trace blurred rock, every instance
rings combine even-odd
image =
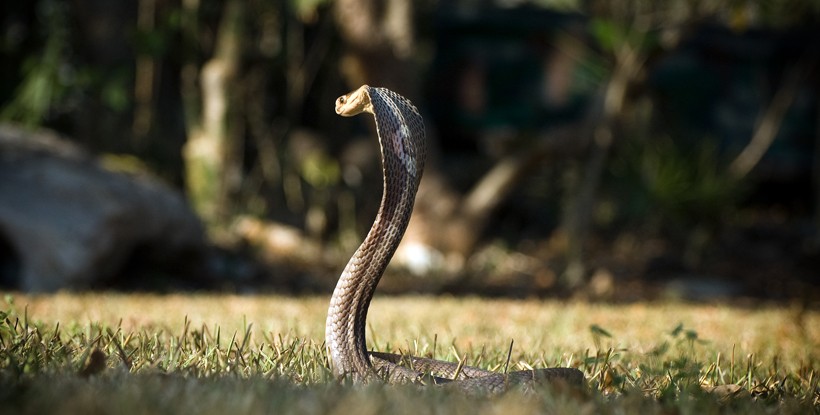
[[[14,267],[0,266],[0,271],[16,270],[17,275],[0,275],[0,281],[13,288],[37,292],[48,292],[64,288],[83,289],[120,274],[128,261],[155,263],[172,262],[179,258],[202,252],[205,246],[203,226],[179,193],[150,177],[107,170],[96,160],[68,141],[48,132],[30,131],[7,125],[0,125],[0,241],[4,241],[10,258],[0,258],[0,262],[15,263]]]

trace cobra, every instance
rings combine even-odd
[[[503,392],[513,385],[522,385],[526,387],[545,382],[560,381],[572,384],[583,384],[583,374],[575,368],[553,368],[519,371],[503,374],[449,362],[417,357],[367,351],[365,333],[368,309],[375,290],[408,225],[424,167],[426,152],[425,131],[422,118],[415,106],[407,99],[389,89],[364,86],[336,99],[336,114],[348,117],[368,112],[374,116],[381,153],[383,176],[383,193],[379,209],[371,229],[342,272],[331,298],[326,323],[326,345],[334,374],[340,377],[349,376],[360,383],[380,378],[390,383],[423,383],[446,384],[466,391],[489,394]]]

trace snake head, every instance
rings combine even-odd
[[[342,116],[349,117],[357,115],[363,112],[373,113],[373,109],[369,93],[369,85],[364,85],[356,90],[340,97],[336,99],[335,108],[336,113]]]

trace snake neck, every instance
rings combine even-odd
[[[409,222],[424,163],[424,132],[420,116],[407,100],[390,91],[370,87],[381,151],[383,172],[383,192],[380,206],[374,222],[366,237],[344,268],[331,298],[326,325],[326,343],[334,374],[338,376],[351,375],[358,380],[364,380],[374,374],[367,353],[365,335],[367,312],[377,285],[401,240]]]

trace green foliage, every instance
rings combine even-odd
[[[324,153],[319,151],[315,151],[308,154],[301,165],[301,176],[305,181],[315,188],[320,189],[325,189],[338,183],[341,176],[340,167],[338,162]]]
[[[328,3],[328,0],[290,0],[290,5],[295,11],[297,16],[303,21],[310,21],[315,20],[319,8]]]
[[[105,75],[97,74],[97,76],[91,76],[89,80],[89,84],[96,83],[96,87],[99,91],[101,101],[107,107],[117,112],[123,112],[131,109],[131,99],[129,89],[131,78],[130,71],[122,69],[111,71]]]
[[[35,28],[42,32],[43,42],[42,48],[31,52],[20,67],[22,80],[0,110],[0,120],[20,123],[29,126],[37,126],[45,124],[63,114],[76,111],[86,98],[98,99],[105,108],[118,112],[124,112],[131,109],[130,89],[132,81],[132,69],[126,66],[116,67],[78,63],[74,49],[76,47],[71,30],[71,8],[67,2],[55,0],[41,0],[37,6],[38,19],[43,23]]]
[[[0,111],[0,119],[19,122],[29,126],[39,125],[48,116],[50,111],[66,97],[73,81],[74,69],[67,63],[68,43],[68,32],[67,5],[58,1],[41,1],[38,10],[40,19],[45,23],[39,28],[44,31],[45,43],[42,49],[28,57],[21,68],[24,77],[22,82],[17,88],[12,99]]]
[[[597,18],[593,18],[590,22],[590,32],[600,46],[605,52],[612,53],[624,45],[628,45],[634,49],[639,50],[643,50],[651,48],[658,44],[657,36],[652,33],[637,30],[630,24],[613,19]]]
[[[626,143],[616,152],[610,165],[610,170],[615,180],[613,187],[617,189],[623,216],[644,220],[648,219],[657,226],[687,227],[703,221],[718,222],[736,207],[744,193],[744,184],[725,172],[726,167],[715,146],[707,140],[684,147],[667,137],[657,137],[650,141],[632,140]]]
[[[641,173],[646,189],[650,196],[665,212],[674,218],[711,217],[720,217],[720,213],[733,206],[739,194],[739,183],[730,175],[723,171],[716,149],[710,142],[705,140],[689,151],[683,150],[670,140],[662,138],[656,141],[641,154]]]

